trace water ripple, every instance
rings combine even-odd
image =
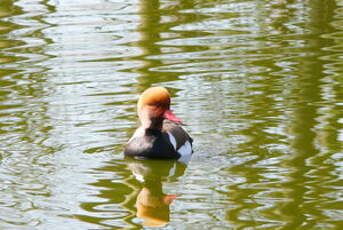
[[[134,130],[136,122],[135,104],[140,92],[151,85],[161,85],[169,87],[173,96],[173,109],[188,124],[187,128],[195,139],[195,154],[187,170],[174,178],[154,176],[153,188],[159,188],[162,195],[178,195],[170,207],[164,205],[169,223],[164,229],[280,228],[291,229],[336,229],[341,221],[342,137],[342,57],[342,3],[335,1],[274,1],[263,2],[248,0],[220,1],[102,1],[30,1],[6,1],[0,8],[0,102],[0,183],[0,228],[13,229],[83,229],[125,228],[141,229],[146,222],[139,217],[139,197],[158,201],[156,194],[146,197],[140,193],[145,189],[153,189],[138,181],[128,162],[122,159],[122,147]],[[161,170],[156,166],[141,166],[137,163],[139,170]]]

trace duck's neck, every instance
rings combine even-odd
[[[145,129],[150,129],[157,130],[161,131],[162,130],[163,122],[164,119],[159,117],[157,118],[142,118],[142,117],[140,118],[141,126]]]

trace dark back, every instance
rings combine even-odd
[[[144,135],[133,138],[127,145],[124,151],[125,155],[133,157],[151,158],[170,159],[176,159],[181,156],[176,152],[174,148],[169,141],[168,134],[162,132],[158,130],[146,129]]]

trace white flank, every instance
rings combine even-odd
[[[177,160],[184,163],[188,163],[190,161],[192,154],[192,147],[190,142],[188,141],[186,141],[185,144],[180,147],[177,152],[182,156]]]
[[[170,143],[172,144],[175,150],[176,150],[176,147],[177,145],[175,137],[169,132],[167,132],[168,134]]]

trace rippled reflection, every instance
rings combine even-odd
[[[0,229],[93,229],[139,229],[157,225],[167,229],[276,229],[338,229],[342,221],[341,199],[343,122],[342,113],[343,106],[342,55],[343,2],[331,0],[273,0],[269,1],[247,0],[218,1],[158,0],[89,0],[13,1],[3,0],[0,6]],[[195,140],[195,154],[188,167],[172,162],[123,160],[122,147],[136,128],[137,122],[135,107],[138,94],[151,85],[167,86],[173,94],[173,110],[188,124],[186,128]]]
[[[180,194],[167,195],[164,191],[163,186],[164,183],[172,184],[177,182],[179,177],[183,175],[187,165],[174,161],[152,160],[137,160],[128,158],[124,161],[109,161],[106,166],[96,169],[94,173],[109,174],[91,185],[101,192],[97,195],[99,202],[86,202],[81,204],[82,208],[88,212],[88,215],[80,215],[74,216],[81,220],[100,225],[104,227],[127,228],[132,228],[142,225],[158,227],[166,226],[170,219],[170,205]],[[118,175],[119,170],[121,173],[120,179],[113,175]],[[123,225],[119,220],[123,220]]]
[[[166,225],[170,219],[170,204],[180,195],[166,195],[163,190],[163,182],[167,181],[171,181],[183,175],[187,165],[178,162],[168,161],[135,160],[129,159],[128,167],[137,180],[141,182],[142,186],[136,198],[137,217],[144,220],[143,224],[149,226],[161,227]]]

